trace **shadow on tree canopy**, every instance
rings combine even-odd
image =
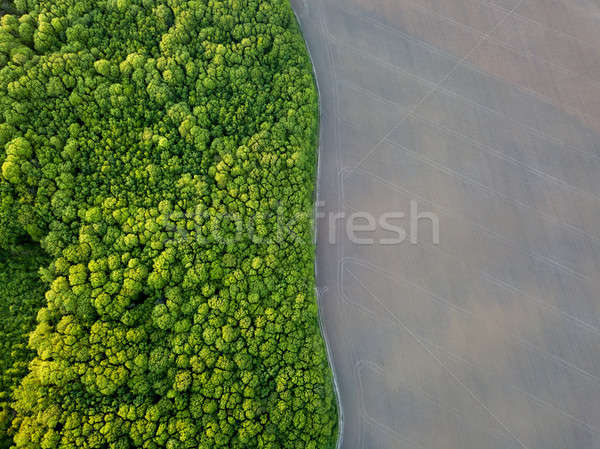
[[[224,2],[147,0],[65,1],[18,0],[19,15],[3,15],[0,30],[0,245],[11,245],[25,231],[51,258],[40,273],[48,287],[28,344],[36,352],[28,373],[14,393],[14,441],[17,448],[308,448],[327,448],[335,445],[337,418],[331,375],[319,329],[314,288],[314,252],[311,220],[295,220],[300,216],[312,216],[318,112],[317,95],[305,46],[287,0],[235,0]],[[252,224],[255,232],[237,236],[235,226],[226,225],[218,218],[236,216]],[[289,232],[276,239],[264,238],[278,232],[279,220],[289,224]]]

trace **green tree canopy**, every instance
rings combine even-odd
[[[337,421],[335,398],[323,343],[319,333],[315,300],[311,217],[316,154],[317,98],[308,55],[287,0],[99,0],[17,0],[13,12],[2,17],[0,25],[0,247],[9,248],[28,235],[50,256],[42,275],[48,285],[36,328],[28,339],[35,355],[20,386],[11,392],[14,441],[16,448],[326,448],[334,445]]]

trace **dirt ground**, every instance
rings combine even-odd
[[[292,0],[313,58],[321,96],[321,132],[319,198],[323,205],[318,226],[318,286],[323,325],[331,350],[343,414],[342,449],[600,449],[600,44],[600,2],[583,0]],[[371,231],[374,243],[360,243],[348,233],[347,221],[331,216],[358,212],[378,219],[386,213],[405,212],[404,226],[410,235],[400,244],[382,244],[386,229]],[[415,230],[409,227],[414,204],[422,215]],[[435,219],[439,227],[439,243],[435,238]]]

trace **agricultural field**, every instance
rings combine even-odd
[[[0,27],[0,307],[2,311],[0,401],[0,448],[271,448],[332,448],[337,438],[337,406],[325,347],[319,328],[314,276],[313,207],[318,121],[318,101],[311,64],[288,0],[170,1],[17,0],[5,8]]]
[[[327,339],[342,407],[340,449],[600,449],[600,45],[600,1],[575,0],[291,0],[313,61],[320,94],[319,213],[323,219],[317,222],[317,283],[323,332]]]

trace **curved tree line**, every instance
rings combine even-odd
[[[306,49],[287,0],[105,0],[15,0],[15,11],[0,18],[0,244],[8,260],[0,269],[11,270],[18,262],[14,252],[25,238],[39,242],[50,262],[38,259],[41,277],[29,277],[21,283],[26,292],[47,289],[29,343],[34,355],[25,378],[3,396],[9,398],[10,436],[17,448],[329,448],[335,443],[337,418],[331,375],[318,325],[314,286],[311,212],[316,159],[317,97]]]

